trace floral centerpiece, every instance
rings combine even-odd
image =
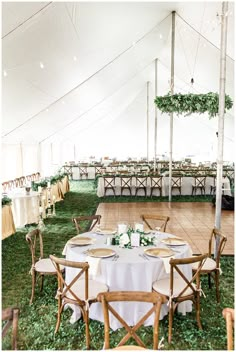
[[[140,246],[145,246],[154,245],[154,241],[155,237],[152,237],[145,235],[145,233],[139,230],[134,230],[134,229],[130,227],[127,231],[126,233],[119,234],[115,236],[115,245],[119,245],[120,247],[127,248],[132,248],[131,241],[132,234],[137,233],[140,235]]]

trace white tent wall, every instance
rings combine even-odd
[[[171,10],[176,12],[175,92],[188,93],[203,93],[219,91],[219,58],[220,24],[221,2],[74,2],[68,3],[59,2],[51,3],[3,2],[3,15],[2,64],[3,70],[2,84],[3,124],[3,161],[4,169],[10,167],[10,160],[17,160],[18,167],[13,166],[2,174],[3,180],[20,176],[25,173],[40,171],[42,175],[48,176],[66,161],[81,160],[94,156],[99,159],[105,156],[121,159],[129,157],[145,157],[147,149],[146,112],[146,82],[150,81],[150,118],[149,147],[150,159],[154,154],[154,60],[158,57],[158,95],[163,95],[170,91],[170,56]],[[180,159],[190,155],[199,161],[216,161],[217,129],[217,117],[209,120],[207,116],[174,116],[173,159]],[[226,78],[226,93],[234,98],[234,2],[229,2],[228,52]],[[169,158],[169,116],[158,113],[157,152],[159,158]],[[234,151],[234,109],[225,115],[224,160],[234,162]],[[23,164],[20,160],[20,150],[23,154]],[[190,79],[194,77],[194,85],[190,84]]]

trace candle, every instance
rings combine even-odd
[[[127,225],[125,224],[118,224],[118,234],[126,233],[127,231]]]
[[[47,187],[50,188],[50,184],[51,185],[49,180],[47,183]]]
[[[38,186],[38,192],[41,193],[42,191],[42,187],[40,186]]]

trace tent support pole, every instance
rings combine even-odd
[[[157,107],[155,103],[155,119],[154,136],[154,172],[156,172],[156,168],[157,150]],[[156,97],[158,93],[157,80],[157,73],[158,63],[158,59],[155,59],[155,97]]]
[[[149,163],[149,86],[150,82],[148,80],[147,85],[147,160]]]
[[[172,95],[174,92],[174,65],[175,45],[175,11],[173,11],[172,14],[172,26],[171,45],[171,83],[170,81],[171,86],[170,89]],[[170,143],[169,162],[169,202],[171,202],[172,194],[171,190],[172,172],[172,164],[173,144],[173,111],[170,115]]]
[[[41,142],[39,142],[38,147],[38,173],[39,171],[41,176],[43,175],[41,175],[42,173],[42,166],[41,159],[42,155],[41,148]]]
[[[219,94],[219,106],[218,129],[218,144],[217,159],[216,196],[215,221],[215,227],[219,229],[221,228],[221,215],[222,193],[222,186],[223,164],[223,155],[224,133],[224,121],[225,99],[225,93],[226,71],[226,58],[227,36],[227,29],[228,17],[227,13],[228,9],[228,2],[223,2],[222,5],[221,28],[221,34],[220,57],[220,71]],[[218,246],[216,242],[216,251]]]
[[[17,176],[20,177],[24,175],[24,167],[23,152],[23,146],[21,141],[20,143],[20,165],[21,171],[19,175]]]

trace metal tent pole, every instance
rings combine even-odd
[[[216,200],[215,217],[215,227],[219,229],[221,228],[221,215],[222,193],[222,185],[223,163],[223,155],[224,133],[224,121],[225,99],[225,93],[226,71],[226,58],[227,36],[227,32],[228,18],[227,14],[228,8],[228,2],[222,2],[221,29],[221,34],[220,57],[220,73],[219,96],[219,106],[218,129],[218,141],[217,164]]]
[[[147,85],[147,116],[146,114],[147,118],[147,161],[149,161],[149,86],[150,82],[148,80]]]
[[[157,150],[157,106],[155,103],[155,119],[154,136],[154,172],[156,172],[156,168]],[[155,59],[155,97],[156,97],[158,93],[157,80],[157,75],[158,63],[158,59]]]
[[[175,93],[174,92],[174,64],[175,44],[175,11],[173,11],[172,14],[172,26],[171,45],[171,83],[170,81],[171,87],[171,94]],[[173,144],[173,111],[170,115],[170,143],[169,162],[169,202],[171,202],[171,196],[172,198],[171,191],[172,171],[172,164]]]

